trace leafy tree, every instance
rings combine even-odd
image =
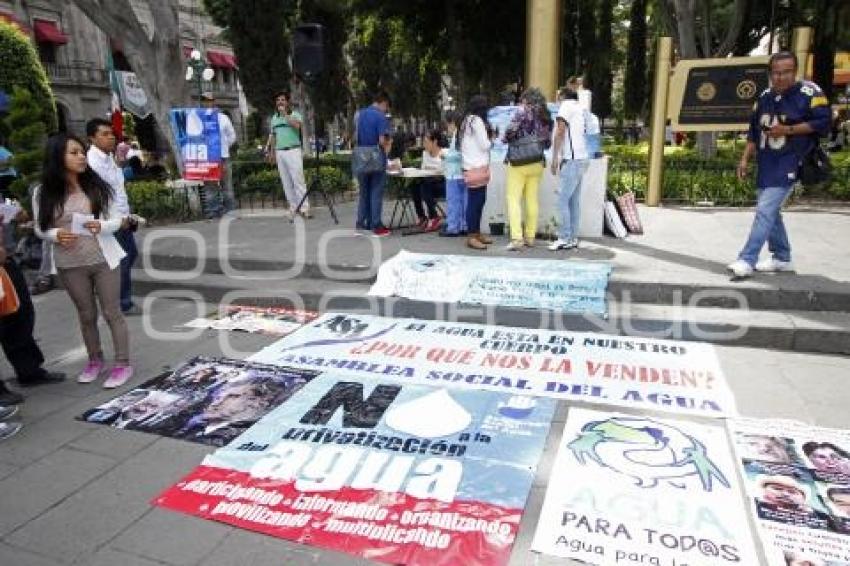
[[[624,93],[624,105],[625,115],[630,118],[635,118],[642,114],[648,97],[647,78],[647,25],[646,16],[647,0],[632,0],[631,5]]]
[[[47,128],[44,116],[44,110],[35,97],[28,90],[15,86],[12,93],[9,115],[5,119],[6,127],[10,133],[8,142],[9,148],[13,155],[13,163],[20,176],[11,185],[10,190],[22,202],[28,198],[28,187],[38,179],[43,159],[43,154]]]
[[[48,131],[54,131],[57,127],[57,122],[55,102],[46,73],[29,38],[12,25],[0,20],[0,90],[11,94],[16,86],[29,92],[33,102],[39,110],[39,118],[45,125]]]
[[[593,92],[592,104],[594,113],[602,120],[612,114],[612,88],[613,84],[612,65],[612,58],[614,50],[614,46],[612,30],[613,26],[613,0],[600,0],[597,15],[598,34],[596,41],[599,48],[594,50],[595,55],[591,60],[590,69],[591,73],[589,85]]]

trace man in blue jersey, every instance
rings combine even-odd
[[[799,167],[803,159],[819,142],[818,137],[828,134],[830,122],[830,109],[828,101],[818,86],[808,81],[796,81],[797,57],[791,52],[779,52],[772,56],[769,63],[771,88],[761,94],[755,105],[750,125],[747,144],[737,170],[738,178],[746,177],[750,157],[756,152],[758,168],[756,185],[758,192],[755,218],[748,238],[736,261],[727,266],[737,278],[750,277],[754,270],[765,272],[792,271],[791,248],[781,214],[781,208],[797,180]],[[759,263],[758,257],[766,241],[772,256]]]

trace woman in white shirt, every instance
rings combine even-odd
[[[492,244],[492,239],[480,232],[481,217],[486,199],[486,191],[490,176],[489,168],[492,131],[487,120],[488,104],[484,95],[476,95],[471,98],[458,132],[464,177],[468,193],[467,212],[467,228],[468,232],[467,247],[478,250],[486,250],[488,244]]]
[[[437,174],[433,177],[426,177],[412,187],[411,192],[412,201],[418,218],[418,227],[422,230],[428,232],[439,230],[441,219],[437,211],[436,198],[445,195],[442,158],[443,154],[442,141],[443,137],[441,132],[435,129],[426,134],[423,144],[424,148],[422,156],[421,169],[427,171],[432,171]]]
[[[120,308],[120,262],[125,253],[113,235],[120,228],[123,216],[117,211],[115,195],[111,187],[88,166],[83,142],[74,136],[60,133],[47,140],[41,186],[34,191],[32,200],[36,236],[53,242],[53,265],[76,308],[89,361],[77,380],[82,383],[89,383],[99,378],[106,370],[97,324],[98,316],[97,299],[110,330],[115,352],[115,361],[103,387],[114,388],[123,385],[134,373],[130,364],[127,326]]]

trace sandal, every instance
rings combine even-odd
[[[34,282],[30,291],[30,295],[37,295],[42,294],[48,292],[54,288],[52,277],[39,277]]]

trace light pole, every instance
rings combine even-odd
[[[189,81],[195,80],[197,89],[197,98],[200,104],[202,92],[203,94],[202,81],[211,81],[214,77],[214,70],[208,66],[206,61],[201,52],[197,49],[193,48],[191,51],[187,60],[187,65],[185,79]]]

